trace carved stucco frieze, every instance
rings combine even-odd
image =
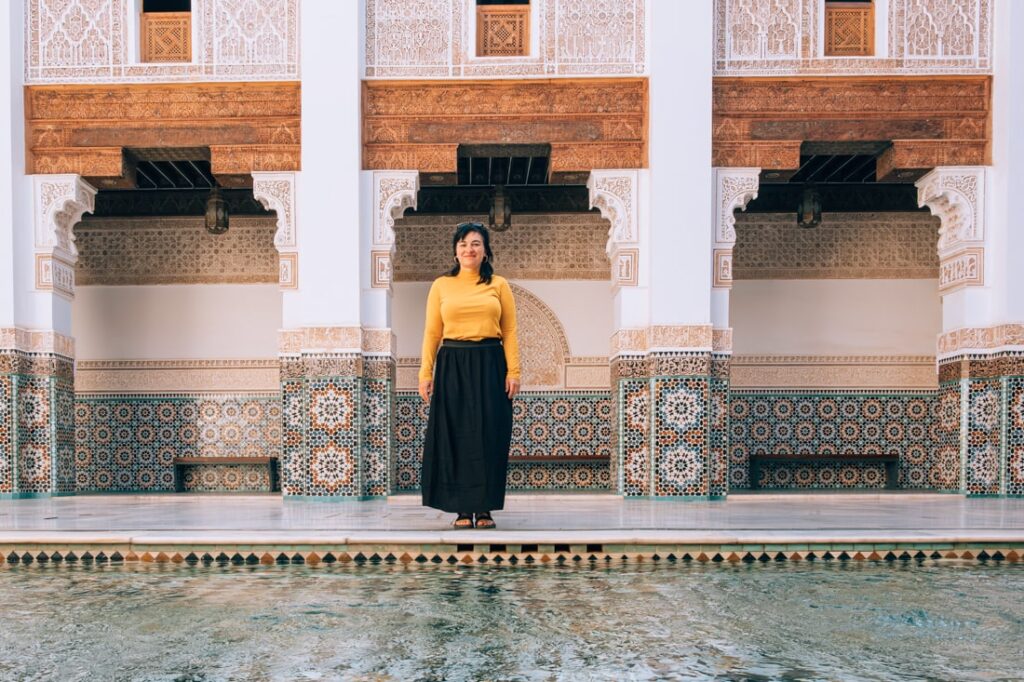
[[[984,198],[986,169],[982,167],[938,167],[914,183],[918,189],[918,203],[920,207],[926,207],[941,220],[938,249],[941,255],[964,243],[984,241]]]
[[[824,56],[824,24],[825,0],[715,0],[714,76],[859,75],[903,75],[991,73],[992,19],[994,0],[890,0],[886,3],[876,3],[876,11],[887,8],[887,16],[882,19],[887,25],[888,42],[887,46],[875,45],[875,55],[837,58]]]
[[[941,222],[938,241],[940,292],[946,294],[966,286],[984,286],[985,210],[985,191],[987,169],[983,167],[939,167],[917,181],[919,206],[926,206]]]
[[[364,56],[366,78],[498,78],[540,76],[565,76],[634,75],[646,73],[647,35],[646,0],[532,0],[530,17],[531,50],[525,55],[477,57],[475,28],[476,3],[472,0],[366,0]]]
[[[296,227],[296,173],[292,172],[275,173],[269,172],[253,172],[253,195],[265,209],[275,211],[277,218],[277,229],[274,236],[274,244],[279,254],[278,265],[278,280],[281,289],[298,289],[298,243]]]
[[[375,210],[373,219],[371,251],[369,255],[371,260],[371,288],[390,288],[393,277],[393,262],[395,243],[394,221],[401,218],[408,208],[416,209],[419,186],[419,172],[414,170],[372,171]]]
[[[136,39],[134,26],[138,24],[138,9],[142,3],[131,0],[24,0],[26,9],[25,84],[61,83],[147,82],[242,80],[297,80],[299,76],[299,0],[194,0],[191,4],[191,22],[194,28],[191,60],[187,62],[139,62],[128,40]]]
[[[93,211],[96,190],[79,176],[71,174],[58,175],[33,175],[34,218],[35,285],[37,289],[54,291],[69,298],[74,297],[74,267],[78,257],[73,229],[84,213]]]
[[[751,168],[714,168],[715,200],[715,214],[713,230],[713,277],[712,286],[716,288],[731,288],[733,280],[733,248],[736,241],[735,218],[735,210],[745,210],[748,203],[757,197],[759,186],[760,168]]]
[[[991,327],[977,328],[960,328],[940,335],[938,339],[938,358],[941,360],[952,356],[970,353],[987,354],[1009,350],[1024,350],[1024,324],[1006,324]]]
[[[640,178],[643,170],[618,169],[614,170],[592,170],[587,183],[590,207],[599,209],[602,216],[610,222],[606,252],[611,261],[611,277],[613,286],[637,286],[639,281],[640,257],[640,239],[638,209]]]

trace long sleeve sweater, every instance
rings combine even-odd
[[[502,277],[494,275],[490,284],[478,284],[479,272],[462,269],[457,276],[441,276],[433,282],[428,295],[419,380],[432,379],[436,353],[442,339],[475,341],[487,338],[501,338],[507,365],[507,378],[520,379],[520,364],[517,337],[515,304],[509,283]]]

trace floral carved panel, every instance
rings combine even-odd
[[[890,0],[878,8],[888,8],[888,15],[882,18],[887,27],[888,45],[871,56],[829,57],[824,56],[822,32],[825,0],[716,0],[715,27],[714,72],[716,76],[860,75],[991,74],[992,19],[994,0]]]
[[[646,0],[534,0],[530,4],[530,51],[525,55],[476,57],[476,3],[472,0],[366,0],[365,78],[503,78],[646,74]]]
[[[299,0],[193,0],[191,14],[196,28],[191,59],[182,62],[146,63],[138,60],[139,50],[128,42],[134,38],[139,20],[137,3],[127,0],[24,0],[26,4],[25,84],[66,83],[203,81],[234,80],[297,80],[299,76]]]

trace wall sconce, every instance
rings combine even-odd
[[[818,226],[821,222],[821,198],[819,193],[810,186],[806,186],[803,191],[802,197],[797,209],[797,223],[800,228],[813,228]]]
[[[492,231],[502,232],[508,230],[511,225],[511,201],[505,186],[500,184],[495,186],[491,208],[489,214],[489,226]]]
[[[205,226],[208,232],[212,234],[223,234],[229,229],[229,214],[226,200],[222,196],[218,187],[214,186],[211,190],[207,200],[205,215]]]

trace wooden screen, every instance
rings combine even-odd
[[[141,14],[141,61],[146,62],[188,62],[192,61],[191,48],[191,12],[151,12]]]
[[[529,52],[529,25],[530,5],[478,5],[477,10],[477,56],[526,56]]]
[[[825,20],[825,56],[870,56],[874,54],[874,22],[873,3],[827,2]]]

